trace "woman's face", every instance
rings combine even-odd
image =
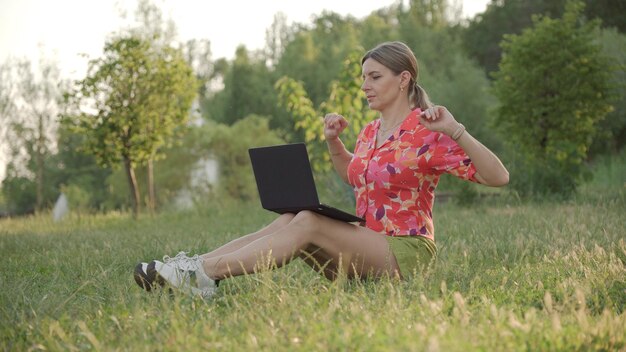
[[[361,88],[366,94],[369,107],[374,110],[381,111],[397,102],[403,95],[406,96],[406,90],[402,95],[400,89],[402,81],[402,75],[397,75],[388,68],[372,58],[368,58],[362,65],[362,74],[363,82]]]

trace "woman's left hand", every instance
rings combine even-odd
[[[422,111],[420,117],[421,122],[428,130],[436,132],[440,132],[450,136],[457,130],[459,124],[451,113],[443,106],[434,106]]]

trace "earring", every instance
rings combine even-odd
[[[401,86],[400,89],[401,93],[402,91],[403,93],[404,87]]]

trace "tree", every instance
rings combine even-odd
[[[141,24],[129,30],[130,35],[150,43],[152,49],[156,52],[162,52],[165,56],[169,55],[167,52],[172,50],[171,46],[176,36],[176,26],[172,19],[165,20],[161,10],[149,0],[140,0],[135,13],[135,18]],[[184,46],[180,46],[189,65],[196,64],[191,67],[199,69],[198,73],[206,74],[206,62],[202,60],[189,61],[189,59],[193,59],[193,55],[198,55],[202,53],[210,53],[209,43],[205,41],[190,41]],[[154,154],[146,160],[147,172],[147,185],[148,197],[147,204],[149,209],[153,212],[156,206],[156,195],[154,177],[154,162],[158,155]],[[196,49],[200,52],[193,52],[188,49]],[[197,93],[203,93],[200,88]],[[152,125],[147,128],[154,128]],[[161,152],[160,156],[165,156]]]
[[[209,118],[214,121],[225,124],[231,125],[252,114],[269,117],[271,129],[280,129],[287,133],[291,132],[293,127],[289,125],[284,111],[278,108],[277,95],[273,88],[275,80],[274,74],[266,64],[266,59],[259,53],[251,53],[243,45],[236,49],[235,59],[231,62],[219,61],[214,65],[223,79],[224,88],[213,96],[208,105]]]
[[[611,103],[614,107],[614,110],[608,114],[606,118],[600,121],[598,128],[598,135],[594,140],[590,152],[591,157],[602,154],[618,153],[626,144],[626,35],[618,32],[614,29],[603,29],[600,34],[600,40],[602,44],[604,54],[610,58],[610,69],[615,73],[611,75]]]
[[[265,57],[269,67],[274,67],[279,61],[284,51],[286,44],[292,40],[293,33],[287,24],[287,18],[285,14],[281,12],[277,12],[274,16],[272,24],[266,31],[265,40],[266,44],[265,49]]]
[[[507,35],[502,43],[504,53],[499,72],[495,75],[494,92],[500,102],[496,120],[497,126],[507,137],[508,144],[519,153],[522,169],[513,174],[512,185],[522,194],[535,193],[552,193],[568,195],[574,191],[584,171],[583,166],[597,124],[612,108],[607,102],[609,89],[609,67],[594,36],[598,23],[584,21],[581,15],[584,5],[580,2],[569,2],[562,18],[535,17],[533,27],[526,29],[519,35]]]
[[[253,57],[243,45],[236,49],[235,57],[224,78],[225,89],[222,93],[225,100],[225,108],[222,116],[216,116],[216,120],[225,123],[231,124],[253,113],[265,115],[271,115],[274,109],[276,99],[272,87],[272,78],[268,69],[262,59]]]
[[[163,156],[161,148],[169,144],[185,125],[193,99],[196,93],[197,83],[190,68],[184,60],[180,51],[167,46],[155,49],[149,42],[131,35],[117,38],[106,43],[103,57],[90,62],[87,77],[79,82],[70,98],[80,111],[66,120],[73,126],[74,131],[87,136],[84,148],[95,156],[100,165],[115,167],[123,163],[126,173],[135,216],[139,213],[140,195],[135,174],[136,167]]]
[[[353,151],[359,131],[377,115],[364,104],[364,94],[361,90],[361,72],[360,57],[362,49],[349,55],[343,62],[343,69],[337,80],[332,81],[329,97],[316,110],[301,82],[295,80],[289,77],[283,77],[275,84],[279,94],[279,103],[290,112],[296,120],[295,127],[304,131],[305,141],[311,150],[311,156],[313,168],[318,171],[328,171],[331,167],[330,158],[326,150],[323,132],[323,115],[334,111],[347,117],[350,123],[350,127],[343,132],[342,138],[348,149]]]
[[[533,25],[532,16],[537,14],[554,17],[561,16],[565,8],[566,0],[553,0],[549,1],[539,0],[492,0],[485,11],[472,19],[463,35],[465,48],[471,57],[478,61],[486,72],[493,72],[497,70],[502,53],[500,45],[504,34],[519,34],[523,29]],[[588,19],[601,18],[603,27],[615,27],[622,32],[626,29],[626,22],[623,18],[626,11],[626,2],[619,0],[585,0],[586,6],[584,12]]]
[[[363,48],[369,49],[382,42],[392,40],[398,37],[394,24],[397,20],[397,10],[392,8],[385,10],[379,10],[371,14],[358,23],[358,32],[360,35],[359,41]]]
[[[5,141],[9,144],[10,156],[5,186],[15,181],[21,184],[20,189],[34,190],[34,203],[29,206],[20,200],[19,210],[41,210],[46,200],[45,190],[46,176],[46,158],[50,156],[54,147],[54,136],[57,126],[57,117],[62,99],[62,90],[67,83],[60,79],[59,70],[55,63],[43,60],[39,61],[38,70],[33,69],[31,62],[24,59],[6,63],[2,68],[2,78],[0,96],[0,114]],[[20,195],[14,194],[10,197],[6,196],[9,202],[16,201],[15,197]],[[34,187],[24,185],[34,181]]]
[[[298,30],[294,30],[293,39],[285,46],[283,54],[275,69],[277,78],[287,76],[303,83],[304,87],[313,103],[317,105],[326,100],[330,83],[337,77],[343,68],[343,61],[350,53],[362,47],[358,43],[359,34],[357,28],[357,21],[351,17],[343,17],[333,12],[324,12],[314,19],[312,29],[303,27]]]

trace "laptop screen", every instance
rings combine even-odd
[[[303,143],[290,144],[248,149],[261,201],[263,208],[270,210],[309,207],[317,207],[319,202],[306,147]]]

